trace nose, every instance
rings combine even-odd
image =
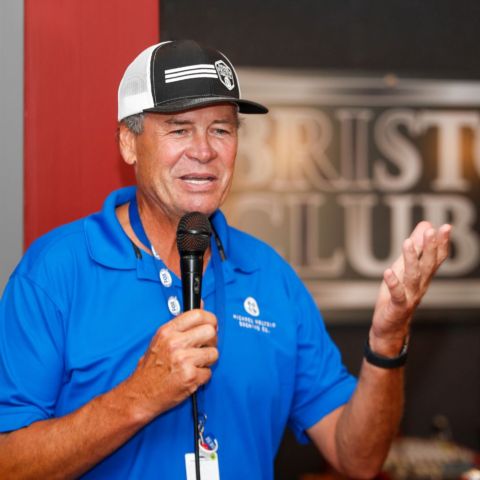
[[[187,156],[192,159],[198,161],[202,163],[206,163],[212,160],[216,156],[216,152],[212,144],[212,141],[209,137],[207,132],[196,132],[192,137],[189,145],[186,151]]]

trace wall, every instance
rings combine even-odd
[[[105,197],[111,190],[132,181],[132,174],[120,159],[116,142],[116,102],[117,88],[125,67],[144,47],[158,42],[158,0],[144,0],[137,2],[110,0],[86,0],[70,2],[59,0],[26,0],[25,9],[25,245],[55,226],[75,219],[100,208]]]
[[[16,0],[1,0],[0,5],[0,62],[2,74],[0,93],[0,144],[2,148],[1,160],[2,170],[0,177],[0,214],[1,236],[0,263],[0,292],[2,291],[11,271],[17,262],[22,252],[23,226],[23,2]]]

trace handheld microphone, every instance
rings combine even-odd
[[[184,312],[201,307],[201,292],[203,268],[203,260],[204,254],[209,245],[211,232],[211,227],[208,219],[204,214],[197,212],[191,212],[182,217],[177,228],[177,246],[180,256],[180,263]],[[192,393],[192,405],[194,436],[195,470],[197,480],[201,480],[200,473],[199,439],[198,416],[198,411],[196,394]]]
[[[183,216],[179,223],[176,236],[177,240],[177,246],[180,256],[180,262],[182,286],[183,298],[183,310],[188,311],[192,309],[199,308],[201,303],[201,291],[203,268],[203,260],[204,254],[208,247],[210,242],[211,228],[209,220],[204,214],[197,212],[192,212]]]

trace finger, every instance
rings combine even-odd
[[[432,228],[429,229],[424,232],[424,246],[423,253],[420,259],[420,267],[422,272],[424,276],[424,280],[429,280],[432,276],[436,270],[438,266],[437,261],[437,249],[438,251],[437,232]]]
[[[411,292],[415,292],[418,288],[420,284],[421,277],[419,260],[415,246],[413,241],[410,237],[404,241],[403,246],[404,269],[403,282],[407,291]]]
[[[187,331],[199,325],[209,324],[217,328],[217,321],[216,317],[213,313],[203,310],[199,309],[195,309],[183,313],[174,318],[171,322],[177,331]]]
[[[424,242],[424,232],[432,227],[431,223],[427,221],[420,221],[415,227],[408,239],[412,241],[414,246],[417,258],[423,256]],[[400,278],[403,276],[403,271],[405,267],[404,260],[404,256],[402,253],[395,261],[391,267]]]
[[[420,221],[416,226],[409,237],[413,242],[418,256],[422,253],[424,245],[424,235],[427,230],[432,228],[432,224],[427,221]]]
[[[406,295],[404,287],[398,278],[393,270],[390,268],[384,272],[384,281],[389,291],[392,302],[396,304],[402,304],[406,302]]]
[[[209,366],[202,366],[198,367],[190,362],[184,362],[176,372],[176,379],[179,383],[180,390],[189,394],[193,394],[200,386],[206,383],[210,380],[212,373]]]
[[[205,319],[205,312],[201,315],[195,314],[191,315],[185,314],[188,318],[179,326],[185,330],[179,329],[178,317],[163,325],[156,332],[150,343],[149,350],[156,352],[165,348],[165,345],[171,351],[193,347],[212,346],[216,346],[217,342],[217,333],[216,318],[211,314],[207,314],[208,319],[214,319],[214,321],[198,323],[198,319]],[[190,325],[194,325],[186,329]]]
[[[216,347],[217,343],[217,330],[212,324],[203,324],[192,328],[186,331],[180,332],[172,328],[161,327],[154,336],[149,347],[149,351],[156,352],[162,351],[177,352],[187,349],[193,348],[210,347]]]
[[[440,228],[438,232],[437,239],[438,246],[437,253],[437,267],[448,257],[450,244],[450,239],[452,228],[452,226],[448,224],[443,224]]]
[[[219,353],[217,348],[211,347],[205,347],[203,348],[192,349],[191,352],[192,357],[191,358],[193,364],[199,368],[204,367],[209,367],[213,365],[217,361],[219,357]]]
[[[198,381],[198,385],[199,387],[206,384],[211,379],[212,375],[212,371],[208,368],[198,368],[197,371]]]
[[[192,348],[180,350],[174,353],[172,358],[173,364],[178,366],[178,371],[183,370],[191,372],[191,366],[198,368],[210,367],[212,365],[218,360],[219,354],[217,349],[213,347],[205,347],[201,348]]]
[[[213,325],[209,324],[203,324],[181,333],[178,337],[177,344],[180,343],[179,347],[185,348],[198,347],[203,347],[207,346],[214,347],[217,345],[217,330]]]

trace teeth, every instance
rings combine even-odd
[[[194,184],[198,185],[203,184],[210,182],[210,179],[199,179],[191,178],[187,178],[184,180],[188,183]]]
[[[192,183],[195,185],[203,185],[204,183],[208,183],[210,180],[207,178],[201,178],[203,179],[197,178],[187,178],[184,180],[188,183]]]

